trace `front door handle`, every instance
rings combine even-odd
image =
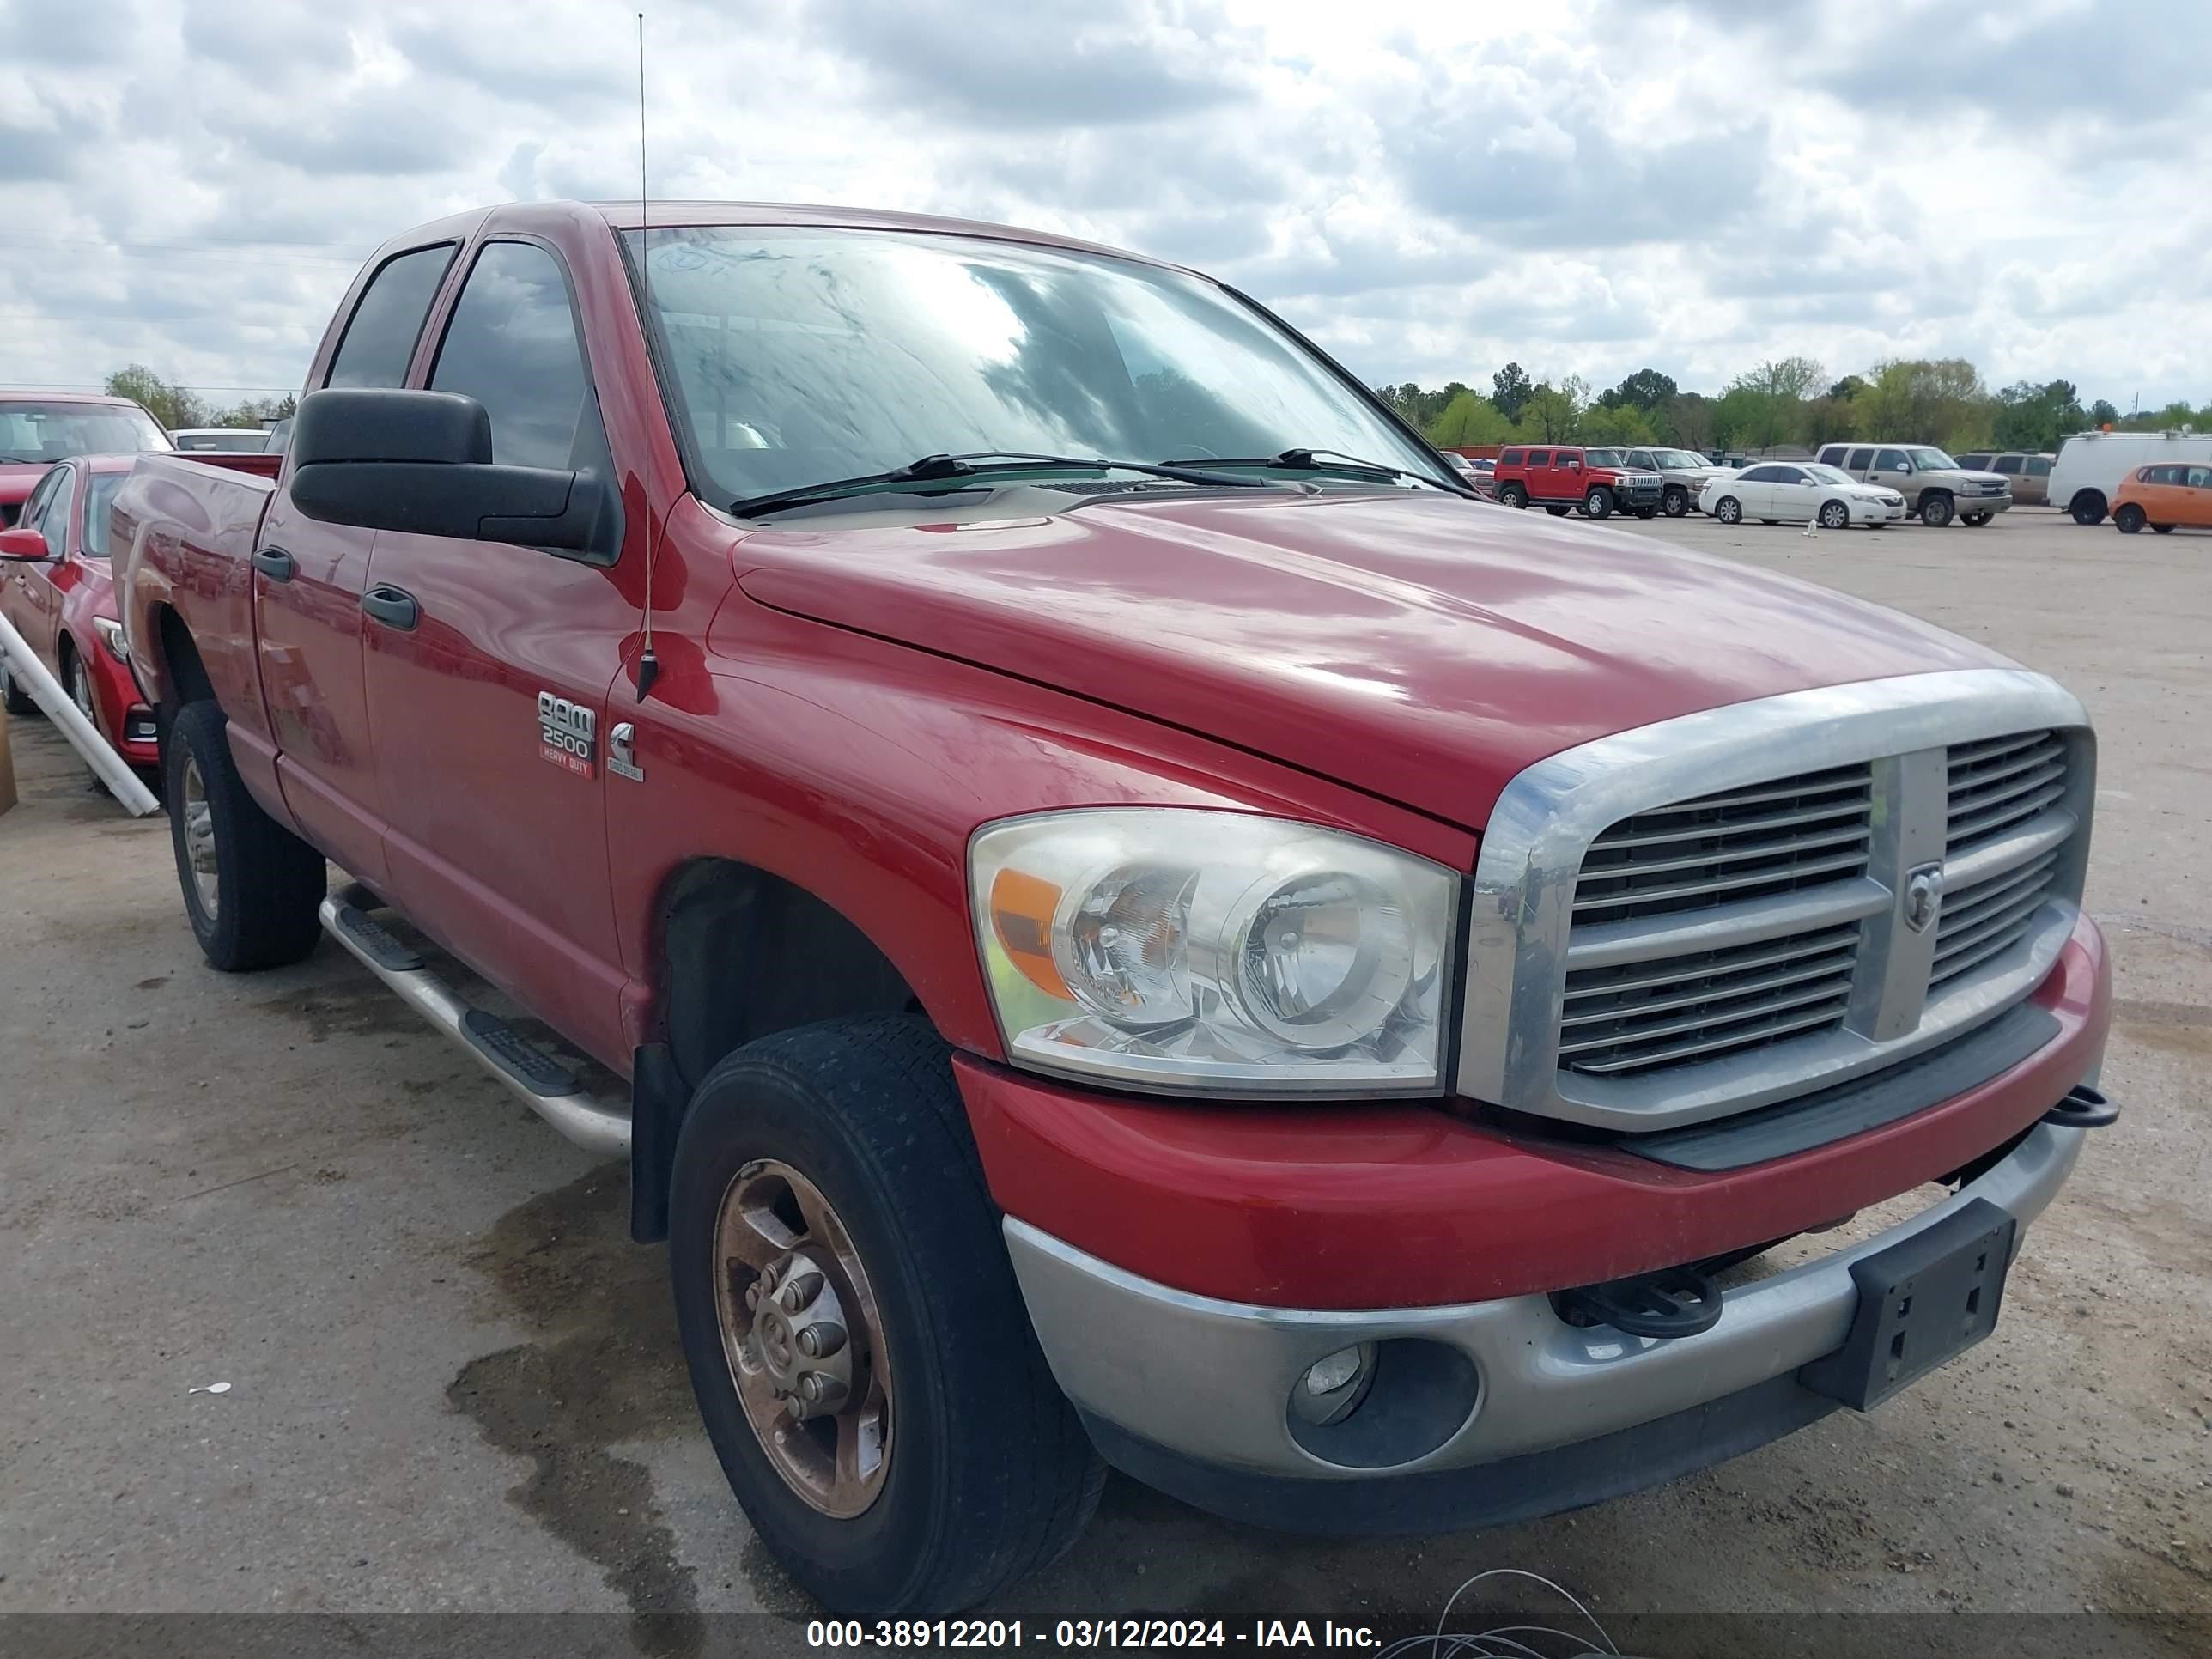
[[[296,573],[296,562],[289,553],[279,547],[270,546],[258,550],[252,556],[252,563],[257,569],[273,581],[284,582],[291,580]]]
[[[387,584],[379,584],[368,590],[362,596],[362,607],[369,616],[393,629],[406,630],[414,629],[419,622],[419,608],[414,598],[404,590]]]

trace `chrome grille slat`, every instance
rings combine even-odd
[[[2020,944],[2021,939],[2016,934],[1994,938],[1944,965],[1930,977],[1930,994]]]
[[[2057,763],[2063,770],[2063,750],[2062,743],[2053,738],[2030,749],[2009,751],[1990,761],[1951,762],[1948,767],[1949,796],[1954,805],[1962,793],[1999,784],[2039,767]]]
[[[1951,819],[1947,842],[1947,851],[1958,851],[1966,844],[2030,819],[2062,799],[2066,790],[2063,782],[2053,782],[2039,787],[2028,796],[2007,799]]]
[[[1934,960],[1936,969],[1940,969],[1958,953],[2007,930],[2018,933],[2021,925],[2045,901],[2043,890],[2038,887],[1984,915],[1939,946]]]
[[[1802,964],[1747,981],[1683,991],[1672,996],[1628,1001],[1589,1012],[1570,1012],[1561,1022],[1562,1031],[1612,1022],[1626,1022],[1646,1015],[1671,1012],[1684,1007],[1709,1006],[1739,997],[1754,996],[1820,979],[1835,979],[1839,974],[1847,985],[1854,955],[1847,945],[1841,951],[1832,951],[1807,959],[1796,958]],[[1599,993],[1583,992],[1584,998]]]
[[[1586,859],[1583,870],[1583,880],[1590,881],[1619,876],[1647,876],[1732,863],[1866,842],[1869,833],[1862,823],[1813,835],[1762,841],[1738,848],[1712,850],[1686,858],[1652,860],[1629,859],[1596,863]]]
[[[2057,861],[2055,851],[2017,871],[2005,872],[1978,885],[1963,890],[1946,903],[1938,925],[1938,941],[1951,936],[2006,898],[2030,884],[2046,885]]]
[[[1837,930],[1810,937],[1798,936],[1759,945],[1707,953],[1713,973],[1746,971],[1799,959],[1848,945],[1853,936],[1850,932]],[[1632,977],[1606,978],[1607,969],[1591,969],[1570,973],[1565,998],[1570,1006],[1577,1000],[1680,983],[1685,975],[1680,963],[1672,963],[1655,971],[1640,972]]]
[[[1844,1006],[1841,997],[1792,1018],[1777,1019],[1761,1026],[1743,1028],[1699,1042],[1679,1044],[1653,1054],[1584,1063],[1576,1069],[1602,1076],[1660,1066],[1738,1049],[1828,1026],[1839,1020]]]
[[[1728,1026],[1764,1019],[1804,1006],[1831,1001],[1848,993],[1848,975],[1829,974],[1824,980],[1801,987],[1781,996],[1764,998],[1741,1009],[1723,1006],[1691,1017],[1650,1025],[1626,1024],[1616,1032],[1561,1043],[1562,1055],[1632,1047],[1659,1039],[1703,1031],[1724,1030]],[[1714,999],[1716,1002],[1727,1003],[1725,996]]]
[[[1832,805],[1796,811],[1788,811],[1736,820],[1726,825],[1730,833],[1765,832],[1864,813],[1865,803],[1863,791],[1857,797]],[[1593,846],[1594,852],[1709,837],[1714,832],[1711,827],[1694,827],[1636,835],[1607,835]]]
[[[1679,884],[1658,889],[1634,890],[1583,897],[1578,888],[1574,907],[1577,917],[1585,910],[1688,898],[1799,881],[1808,876],[1826,875],[1838,878],[1863,871],[1866,860],[1863,848],[1855,853],[1778,866],[1771,869],[1741,872],[1724,880]]]

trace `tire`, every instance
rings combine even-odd
[[[5,710],[9,714],[19,717],[28,716],[40,712],[40,706],[26,692],[20,688],[10,669],[4,661],[0,661],[0,701],[4,701]]]
[[[1846,530],[1850,527],[1850,517],[1848,506],[1844,501],[1832,501],[1823,504],[1819,511],[1817,521],[1821,528],[1834,531]]]
[[[1508,484],[1498,490],[1498,498],[1502,504],[1517,510],[1525,509],[1528,504],[1528,498],[1525,489],[1516,484]]]
[[[1050,1373],[1028,1321],[941,1039],[921,1020],[885,1014],[836,1019],[762,1038],[725,1058],[698,1085],[679,1133],[671,1191],[670,1267],[680,1336],[704,1425],[733,1491],[763,1545],[792,1577],[834,1613],[852,1617],[951,1615],[988,1598],[1071,1547],[1095,1510],[1105,1469]],[[860,1431],[865,1411],[791,1421],[788,1401],[769,1394],[779,1361],[797,1388],[811,1363],[780,1292],[775,1334],[747,1334],[756,1410],[789,1431],[789,1441],[765,1439],[740,1392],[723,1324],[757,1318],[738,1283],[790,1285],[809,1265],[781,1270],[801,1249],[828,1267],[827,1285],[794,1312],[811,1320],[826,1296],[850,1340],[830,1352],[851,1358],[833,1397],[876,1402],[876,1431],[890,1433],[871,1486],[846,1473],[829,1446]],[[805,1224],[767,1243],[740,1220],[724,1221],[726,1199],[732,1213],[791,1213]],[[735,1206],[741,1180],[755,1192],[792,1194],[791,1210]],[[836,1225],[823,1228],[799,1199],[795,1175]],[[801,1494],[807,1469],[830,1484],[822,1502]],[[759,1273],[732,1248],[778,1255]]]
[[[1975,528],[1984,527],[1990,523],[1994,515],[1987,513],[1964,514],[1960,517],[1960,522],[1966,526]]]
[[[2139,505],[2131,502],[2122,505],[2113,514],[2113,520],[2118,530],[2125,534],[2133,535],[2140,532],[2146,524],[2146,514]]]
[[[268,816],[246,789],[228,748],[225,718],[216,702],[204,700],[188,704],[175,716],[163,754],[164,797],[168,804],[173,846],[187,917],[206,961],[222,972],[242,972],[293,963],[310,954],[321,933],[317,911],[328,887],[328,872],[321,854]]]
[[[1611,493],[1601,486],[1590,489],[1582,504],[1588,516],[1594,520],[1602,520],[1610,515],[1613,504]]]
[[[1662,509],[1667,517],[1678,518],[1685,516],[1689,510],[1690,503],[1686,491],[1679,487],[1667,489],[1662,496]]]
[[[2172,534],[2176,526],[2172,524],[2155,524],[2151,526],[2157,534],[2162,535]]]
[[[2086,526],[2094,526],[2102,522],[2107,513],[2107,504],[2103,495],[2095,490],[2084,490],[2077,493],[2069,504],[2068,511],[2077,524]]]
[[[1658,515],[1660,509],[1656,507],[1641,507],[1635,509],[1635,515],[1640,520],[1647,520],[1655,519]]]
[[[1954,502],[1949,495],[1938,492],[1930,492],[1922,497],[1917,511],[1921,522],[1929,528],[1941,528],[1949,524],[1954,515]]]
[[[108,736],[102,728],[88,670],[82,655],[72,644],[65,644],[62,653],[62,682],[74,705],[105,741]],[[97,787],[106,789],[106,785],[88,759],[85,763],[88,775]]]
[[[1729,526],[1734,526],[1741,523],[1742,514],[1740,503],[1734,496],[1723,495],[1716,504],[1713,515],[1717,521]]]

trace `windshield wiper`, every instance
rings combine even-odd
[[[1180,464],[1156,464],[1019,452],[974,452],[957,454],[932,454],[890,471],[797,487],[736,501],[729,511],[745,517],[917,483],[945,483],[958,490],[965,480],[983,479],[1003,473],[1044,471],[1129,471],[1195,485],[1234,488],[1267,488],[1266,482],[1208,472]]]
[[[1166,463],[1174,466],[1257,467],[1274,470],[1322,472],[1384,480],[1409,479],[1464,494],[1468,492],[1455,486],[1447,486],[1430,476],[1329,449],[1294,447],[1271,457],[1238,458],[1201,458]]]

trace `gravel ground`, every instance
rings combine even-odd
[[[532,1644],[701,1652],[727,1628],[746,1646],[793,1644],[812,1607],[763,1559],[696,1426],[656,1251],[626,1243],[624,1179],[548,1133],[331,945],[294,969],[230,979],[202,966],[181,918],[163,821],[126,820],[39,720],[14,723],[23,803],[0,827],[0,1613],[602,1613]],[[1147,1611],[1227,1619],[1327,1617],[1397,1632],[1430,1625],[1463,1578],[1492,1566],[1547,1574],[1651,1652],[1918,1651],[2203,1652],[2212,1605],[2212,1184],[2203,1085],[2212,1048],[2212,537],[2125,538],[2024,509],[1986,529],[1833,533],[1662,520],[1629,528],[1807,575],[1925,616],[2057,675],[2087,699],[2102,731],[2100,816],[2089,903],[2114,942],[2119,1001],[2104,1084],[2127,1108],[2030,1237],[1994,1338],[1875,1415],[1843,1414],[1713,1472],[1577,1515],[1474,1536],[1347,1545],[1285,1538],[1215,1522],[1118,1479],[1079,1549],[999,1610],[1034,1620]],[[2168,1621],[1816,1620],[1802,1614],[2075,1614],[2088,1609]],[[66,1625],[0,1625],[0,1649],[64,1648]],[[1560,1622],[1566,1607],[1504,1595],[1483,1601]],[[1737,1615],[1692,1631],[1662,1615]],[[723,1626],[694,1614],[774,1614]]]

